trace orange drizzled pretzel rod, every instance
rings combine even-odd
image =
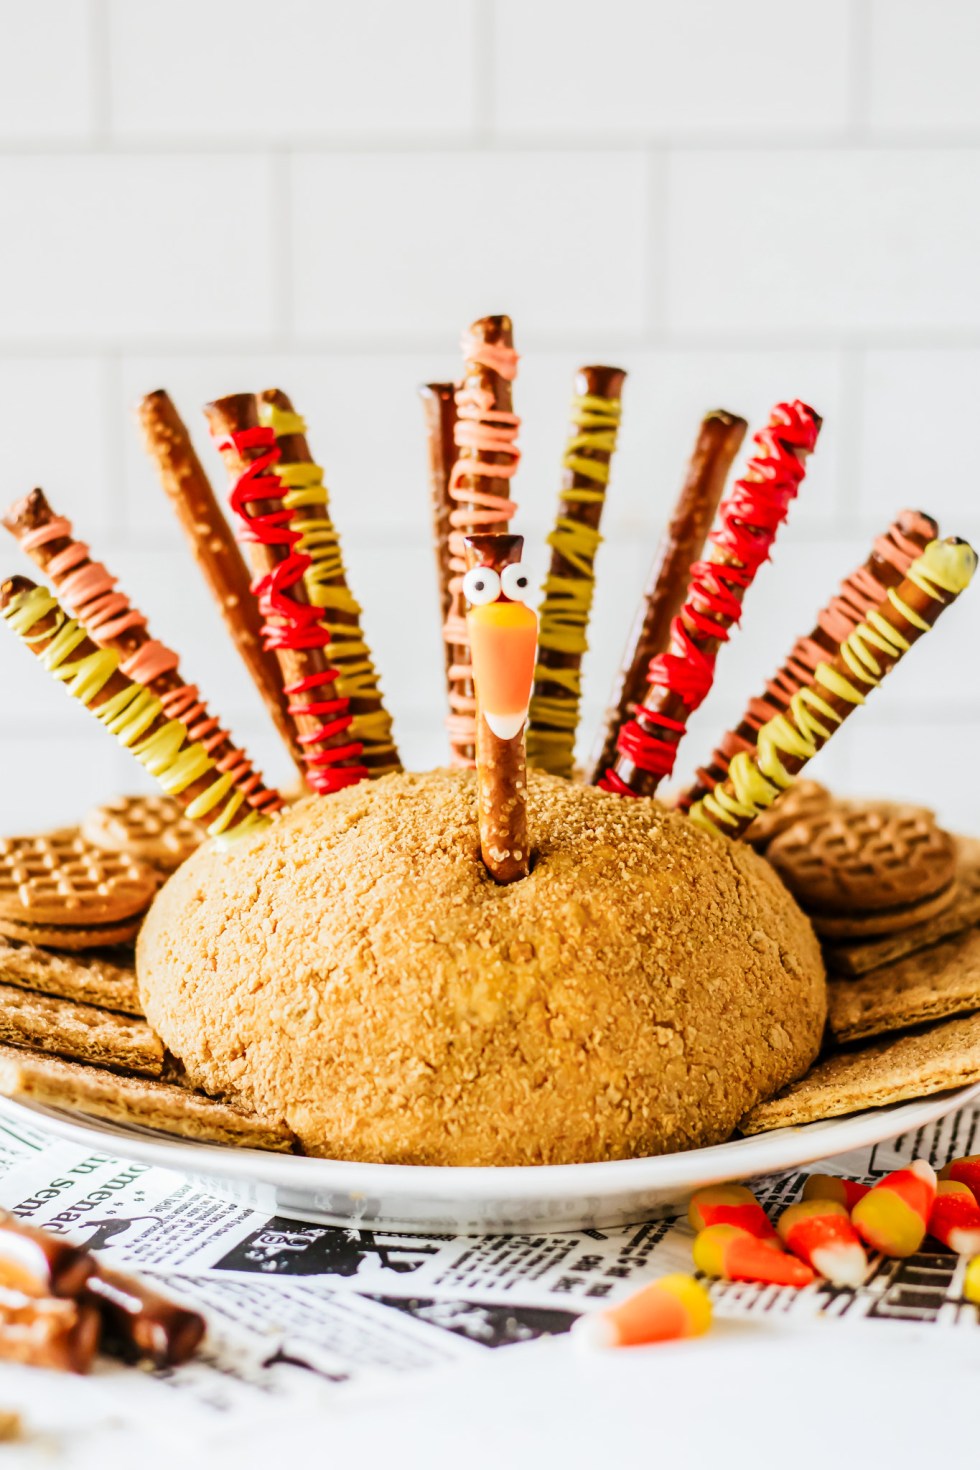
[[[121,672],[146,688],[160,700],[163,715],[184,725],[192,742],[200,741],[219,772],[226,775],[243,794],[250,808],[272,814],[284,805],[278,793],[267,787],[245,753],[236,747],[230,735],[208,711],[195,686],[186,683],[180,673],[178,655],[150,635],[145,615],[133,607],[104,565],[90,560],[88,546],[74,538],[71,521],[54,513],[41,490],[36,489],[5,511],[1,522],[44,574],[50,577],[61,600],[99,646],[118,653]]]
[[[190,740],[185,724],[167,715],[160,698],[121,671],[119,652],[98,646],[75,619],[70,619],[51,592],[23,577],[14,577],[0,585],[0,617],[54,676],[114,734],[159,783],[165,794],[174,798],[190,818],[199,821],[211,836],[238,836],[267,825],[271,819],[265,812],[245,807],[245,816],[238,820],[246,795],[232,784],[230,773],[220,773],[202,742]]]
[[[457,420],[454,432],[457,455],[447,490],[451,501],[449,546],[451,603],[443,635],[450,652],[448,729],[453,766],[472,766],[475,759],[475,705],[462,583],[467,568],[464,539],[467,535],[505,533],[516,508],[508,493],[521,456],[516,441],[520,421],[513,411],[511,386],[517,372],[518,357],[513,348],[511,319],[506,316],[489,316],[474,322],[463,337],[464,377],[455,397]]]
[[[490,534],[465,537],[465,553],[469,567],[461,588],[469,606],[467,620],[477,701],[476,750],[479,825],[482,859],[492,879],[503,885],[527,876],[530,865],[527,824],[527,796],[525,730],[536,652],[537,616],[523,601],[530,594],[529,577],[519,561],[524,538],[507,534]]]
[[[755,435],[756,450],[743,474],[720,504],[717,527],[710,533],[708,557],[691,567],[688,593],[682,609],[672,623],[668,651],[652,659],[648,671],[649,688],[642,704],[618,733],[616,761],[597,782],[601,789],[625,796],[654,796],[661,779],[672,772],[677,750],[692,712],[703,702],[713,684],[716,656],[740,618],[745,594],[769,552],[805,474],[805,462],[816,443],[822,420],[804,403],[797,401],[775,405],[766,428]]]
[[[264,645],[275,651],[285,684],[289,712],[306,767],[304,778],[311,789],[324,794],[358,782],[369,774],[361,759],[363,745],[350,737],[352,718],[348,700],[335,692],[339,672],[328,656],[329,633],[320,624],[318,610],[311,605],[304,580],[311,559],[297,548],[300,535],[290,524],[293,515],[282,500],[286,490],[274,470],[281,455],[271,428],[259,424],[257,399],[250,393],[227,396],[205,406],[205,416],[232,481],[230,501],[240,524],[255,578],[252,588],[262,613]]]
[[[305,420],[295,412],[289,397],[279,389],[268,389],[258,395],[259,422],[272,428],[283,457],[274,470],[286,489],[282,504],[293,512],[290,526],[302,535],[296,548],[311,558],[303,579],[310,602],[321,610],[320,621],[330,634],[330,659],[339,671],[335,687],[337,695],[348,699],[352,718],[350,736],[364,743],[361,759],[372,778],[402,770],[393,738],[390,717],[384,705],[373,660],[361,627],[361,608],[350,591],[337,533],[328,508],[328,495],[321,468],[313,462],[306,434]]]
[[[446,624],[452,602],[449,556],[450,516],[453,504],[449,496],[449,484],[456,457],[455,435],[456,417],[455,395],[459,385],[444,382],[423,384],[419,389],[425,419],[428,456],[433,542],[439,602],[440,629]],[[447,678],[452,661],[450,646],[442,639]]]
[[[788,708],[801,683],[808,683],[821,662],[834,655],[860,622],[878,605],[889,588],[898,587],[912,563],[938,535],[937,522],[920,512],[905,510],[875,542],[869,558],[843,581],[836,596],[817,614],[816,625],[808,636],[798,640],[786,661],[767,684],[764,696],[751,700],[739,724],[723,736],[705,768],[698,769],[696,781],[679,796],[677,804],[685,811],[709,793],[727,774],[732,758],[740,752],[754,752],[758,731],[767,720]]]
[[[840,646],[835,656],[819,662],[812,675],[801,669],[789,706],[766,721],[758,731],[755,751],[736,753],[730,762],[726,779],[690,808],[690,816],[698,825],[736,839],[742,836],[759,813],[771,806],[839,727],[912,646],[933,624],[969,583],[977,566],[977,554],[964,540],[951,538],[931,541],[913,562],[897,587],[891,587]]]
[[[594,563],[600,540],[599,531],[619,428],[622,390],[626,372],[610,366],[585,366],[576,372],[571,431],[563,457],[563,476],[557,519],[548,539],[552,554],[540,609],[539,647],[527,740],[529,764],[570,779],[572,775],[575,739],[580,715],[582,658],[587,649],[587,631],[595,586]]]
[[[288,713],[276,658],[263,648],[262,619],[251,591],[249,573],[186,428],[168,394],[162,389],[143,396],[135,409],[148,452],[197,563],[215,599],[228,632],[298,769],[303,770],[302,754],[295,743],[295,731]]]
[[[602,735],[587,780],[595,785],[615,760],[617,738],[622,725],[634,716],[648,688],[648,671],[651,659],[667,650],[672,622],[679,613],[686,597],[691,566],[698,561],[722,496],[727,476],[748,427],[745,420],[722,409],[708,414],[702,422],[683,486],[669,523],[658,546],[644,598],[633,625],[605,718]]]

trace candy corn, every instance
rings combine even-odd
[[[801,1196],[803,1201],[816,1200],[831,1200],[843,1205],[849,1213],[857,1202],[867,1194],[871,1186],[844,1177],[821,1174],[814,1174],[807,1177]]]
[[[694,1263],[705,1275],[730,1281],[746,1281],[797,1287],[807,1286],[815,1279],[813,1270],[803,1262],[755,1238],[736,1225],[723,1223],[707,1227],[697,1235],[693,1245]]]
[[[943,1180],[950,1180],[966,1184],[971,1190],[976,1198],[980,1201],[980,1155],[972,1155],[952,1160],[940,1171],[939,1178]]]
[[[928,1234],[957,1254],[972,1255],[980,1252],[980,1206],[969,1187],[964,1183],[952,1180],[940,1180],[928,1222]]]
[[[677,1273],[653,1281],[616,1306],[579,1318],[573,1329],[575,1338],[586,1346],[598,1348],[639,1345],[704,1335],[711,1323],[712,1311],[710,1299],[704,1287],[690,1275]]]
[[[836,1285],[856,1287],[863,1283],[867,1272],[867,1257],[844,1205],[834,1200],[809,1199],[790,1205],[782,1214],[778,1223],[778,1233],[791,1252],[809,1265],[821,1276]]]
[[[745,1186],[738,1184],[724,1184],[702,1188],[692,1195],[687,1218],[696,1232],[716,1224],[730,1224],[738,1226],[754,1237],[778,1247],[778,1236],[767,1215],[751,1191]]]
[[[925,1236],[930,1213],[936,1193],[936,1174],[927,1161],[918,1159],[907,1168],[893,1172],[881,1180],[857,1203],[852,1212],[852,1222],[860,1237],[872,1248],[887,1256],[906,1257],[918,1250]]]
[[[965,1273],[963,1291],[966,1299],[980,1305],[980,1254],[971,1259],[968,1264]]]

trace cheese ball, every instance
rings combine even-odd
[[[721,1142],[749,1108],[803,1074],[817,1055],[826,1013],[825,975],[814,931],[772,869],[748,847],[708,834],[649,799],[628,800],[532,771],[528,777],[533,869],[523,881],[498,887],[480,864],[474,773],[443,770],[395,775],[296,805],[267,829],[224,850],[212,842],[192,856],[162,888],[139,935],[137,976],[147,1017],[197,1087],[287,1121],[311,1156],[402,1164],[472,1166],[563,1164],[653,1155]]]

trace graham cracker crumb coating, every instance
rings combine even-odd
[[[272,827],[222,853],[210,845],[193,856],[162,889],[140,933],[136,969],[147,1018],[199,1087],[287,1121],[308,1153],[342,1159],[458,1166],[556,1164],[647,1155],[721,1142],[749,1108],[805,1072],[817,1053],[826,1013],[825,977],[814,932],[771,868],[746,847],[709,835],[649,800],[629,801],[536,772],[528,773],[534,863],[529,878],[501,888],[480,864],[474,773],[437,771],[393,776],[295,806]]]

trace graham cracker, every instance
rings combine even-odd
[[[871,1044],[860,1049],[839,1053],[817,1063],[804,1078],[749,1111],[738,1124],[742,1134],[754,1134],[788,1126],[794,1126],[925,1096],[980,1081],[980,1014],[940,1023],[922,1031]]]
[[[974,928],[875,971],[862,979],[831,980],[829,986],[829,1024],[834,1035],[841,1043],[865,1038],[980,1009],[980,929]]]
[[[824,951],[828,969],[838,975],[862,975],[911,954],[980,923],[980,839],[957,836],[957,893],[950,906],[933,918],[882,938],[846,944],[826,944]]]
[[[20,944],[0,936],[0,982],[37,992],[142,1017],[142,1012],[136,980],[134,963],[124,964],[99,956],[87,955],[77,960],[69,955],[53,953],[25,943]]]
[[[50,1051],[79,1060],[139,1073],[146,1076],[160,1076],[164,1065],[164,1045],[146,1022],[89,1005],[29,992],[11,985],[0,984],[0,1042]]]
[[[98,1067],[78,1064],[33,1051],[21,1050],[0,1045],[0,1096],[24,1099],[122,1124],[132,1124],[196,1141],[292,1153],[297,1140],[283,1123],[252,1114],[234,1104],[220,1102],[173,1084],[121,1076]]]

